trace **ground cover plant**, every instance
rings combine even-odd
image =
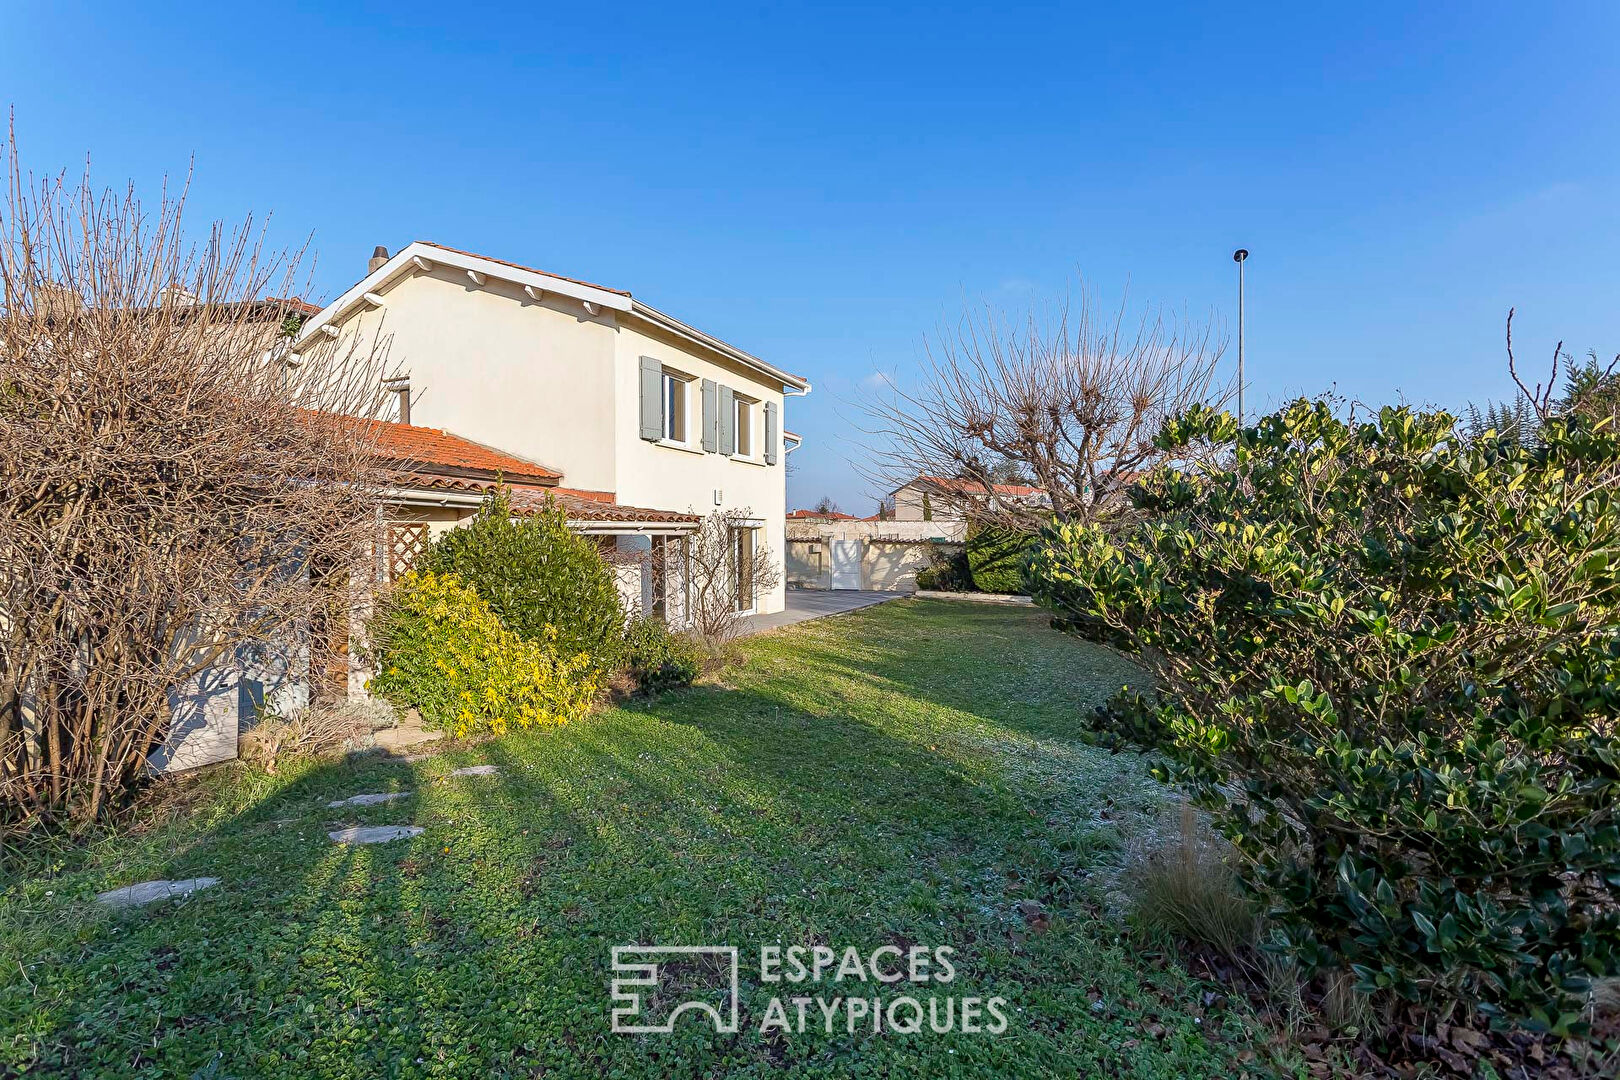
[[[1163,960],[1137,955],[1119,936],[1114,897],[1126,835],[1159,819],[1161,794],[1134,758],[1107,755],[1074,739],[1075,717],[1135,675],[1117,654],[1051,631],[1042,612],[935,601],[898,601],[741,642],[744,663],[712,683],[601,711],[565,727],[517,732],[422,761],[374,758],[222,775],[188,815],[53,857],[9,879],[0,898],[0,1051],[0,1071],[49,1076],[419,1077],[1022,1076],[1241,1077],[1250,1023]],[[845,1032],[758,1036],[767,988],[744,977],[741,1032],[724,1036],[684,1018],[672,1036],[621,1036],[609,1032],[610,947],[633,944],[915,943],[956,947],[960,992],[1005,996],[1010,1025],[1002,1036]],[[107,914],[88,901],[93,892],[144,879],[218,874],[223,883],[180,904]],[[421,825],[421,836],[375,847],[335,847],[325,830],[354,823]],[[331,810],[326,803],[361,792],[411,792],[386,805]],[[451,778],[450,769],[484,761],[500,768],[493,777]]]
[[[1351,978],[1390,1018],[1416,1013],[1424,1024],[1482,1013],[1498,1023],[1571,1036],[1585,1032],[1593,986],[1619,973],[1620,749],[1614,728],[1620,692],[1620,511],[1614,488],[1620,445],[1611,427],[1554,416],[1530,446],[1515,438],[1459,438],[1453,417],[1393,407],[1351,424],[1320,402],[1296,402],[1240,434],[1230,415],[1199,408],[1165,427],[1160,448],[1200,467],[1160,467],[1132,491],[1142,527],[1113,533],[1075,524],[1052,529],[1031,571],[1037,597],[1079,635],[1140,651],[1163,695],[1126,694],[1091,717],[1099,741],[1161,751],[1160,776],[1190,788],[1243,858],[1246,878],[1282,950],[1308,975]]]

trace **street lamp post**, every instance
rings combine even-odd
[[[1245,358],[1244,319],[1244,263],[1249,254],[1247,250],[1239,248],[1234,252],[1233,258],[1238,268],[1238,344],[1237,385],[1237,410],[1240,430],[1244,422],[1244,390]]]

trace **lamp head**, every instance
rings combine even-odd
[[[1249,253],[1246,249],[1239,248],[1233,254],[1234,262],[1241,263],[1248,257]]]

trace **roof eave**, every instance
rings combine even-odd
[[[801,393],[807,393],[812,389],[808,379],[784,371],[757,357],[691,326],[641,301],[632,298],[630,313],[681,337],[710,349],[746,367],[780,381],[784,387],[791,388]]]
[[[364,277],[316,314],[306,319],[293,346],[295,351],[325,326],[343,322],[355,309],[369,307],[368,295],[382,295],[400,279],[428,268],[442,266],[496,278],[615,311],[630,312],[632,301],[626,295],[478,256],[417,241],[410,244]]]

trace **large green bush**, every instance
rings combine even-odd
[[[559,724],[585,715],[600,690],[599,675],[584,653],[559,654],[556,633],[547,632],[534,639],[524,639],[503,626],[488,604],[455,577],[412,571],[383,599],[367,628],[377,672],[368,688],[396,704],[417,708],[426,724],[460,737],[480,730],[500,734],[509,728]]]
[[[1148,474],[1131,495],[1145,523],[1115,537],[1093,527],[1055,526],[1030,566],[1035,594],[1072,631],[1139,652],[1155,678],[1157,696],[1125,693],[1090,721],[1099,740],[1160,750],[1160,776],[1188,786],[1247,862],[1248,880],[1285,947],[1311,972],[1353,971],[1364,991],[1427,1005],[1456,1003],[1557,1033],[1579,1032],[1582,1000],[1592,979],[1619,974],[1620,756],[1615,720],[1620,711],[1620,513],[1614,488],[1620,443],[1611,429],[1555,419],[1530,448],[1502,439],[1460,440],[1450,416],[1384,408],[1375,421],[1346,424],[1322,404],[1300,401],[1241,433],[1229,415],[1198,409],[1167,425],[1158,442],[1179,463]]]
[[[975,523],[969,527],[966,542],[966,557],[970,567],[973,588],[983,592],[1003,594],[1024,594],[1028,592],[1024,578],[1024,561],[1036,542],[1035,534],[987,524]]]
[[[690,635],[672,632],[659,618],[637,617],[627,627],[623,640],[622,665],[641,693],[652,694],[690,685],[701,672],[706,653],[700,643]]]
[[[476,518],[466,526],[445,533],[420,556],[415,567],[426,573],[451,574],[472,587],[499,617],[503,625],[527,640],[541,640],[554,631],[556,647],[565,655],[585,654],[593,667],[605,671],[616,659],[624,618],[612,573],[593,542],[568,530],[565,509],[554,503],[524,517],[514,519],[506,491],[500,488],[487,497]]]
[[[916,583],[919,589],[955,592],[964,592],[973,590],[972,572],[965,551],[957,549],[936,546],[929,549],[930,565],[917,572]]]

